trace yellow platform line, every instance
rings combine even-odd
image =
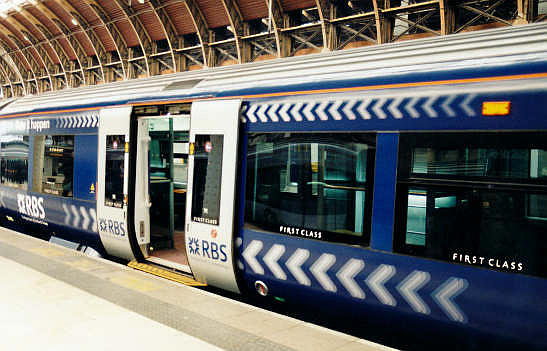
[[[140,263],[135,260],[128,263],[128,267],[149,273],[150,274],[183,284],[189,286],[207,286],[207,284],[202,283],[195,280],[187,276],[173,272],[172,271],[155,266],[143,263]]]

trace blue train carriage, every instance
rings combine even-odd
[[[547,118],[544,106],[547,99],[547,26],[543,24],[475,33],[217,69],[69,91],[14,101],[2,109],[2,125],[0,202],[3,224],[28,232],[45,226],[50,234],[112,256],[155,263],[183,271],[212,286],[308,306],[331,320],[355,324],[356,330],[390,331],[425,344],[473,348],[484,343],[503,348],[521,345],[539,349],[547,347],[546,314],[547,138]],[[61,170],[73,150],[73,195],[64,192],[68,171]],[[92,127],[77,119],[91,118]]]
[[[96,228],[97,219],[95,202],[96,196],[98,110],[89,110],[84,112],[72,112],[45,114],[35,117],[24,115],[20,117],[0,120],[0,206],[2,213],[2,225],[49,239],[53,235],[59,241],[69,240],[79,244],[70,244],[71,247],[96,255],[105,253],[100,241]]]

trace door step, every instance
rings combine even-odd
[[[189,286],[200,287],[207,286],[207,284],[201,283],[186,275],[182,274],[154,265],[144,263],[140,263],[134,260],[130,262],[129,261],[128,266],[134,269],[146,272],[153,275],[157,276]]]

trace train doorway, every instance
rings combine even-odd
[[[136,174],[142,180],[137,182],[137,189],[142,191],[144,195],[140,218],[144,219],[135,227],[143,239],[141,247],[146,260],[184,272],[191,273],[187,257],[185,245],[185,222],[188,167],[190,116],[185,114],[177,115],[168,114],[164,116],[154,116],[140,117],[138,121],[138,158],[137,162],[141,171]]]

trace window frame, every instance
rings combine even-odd
[[[37,134],[33,136],[33,158],[32,191],[38,193],[51,196],[66,198],[74,198],[75,196],[74,192],[75,188],[75,164],[76,134]],[[44,164],[46,160],[46,156],[47,146],[45,145],[45,141],[48,136],[51,137],[72,137],[72,150],[71,154],[72,166],[72,177],[70,195],[63,195],[65,189],[61,189],[59,194],[44,191],[44,187],[43,184],[46,177]],[[43,144],[38,151],[37,149],[37,142],[38,138],[43,138]]]
[[[25,182],[23,187],[19,187],[10,182],[2,182],[3,176],[1,164],[4,159],[2,155],[3,149],[1,145],[8,142],[0,141],[0,186],[10,187],[11,188],[24,191],[28,191],[29,187],[29,176],[31,148],[31,138],[28,134],[16,135],[10,134],[2,135],[3,138],[10,137],[21,137],[23,138],[22,142],[24,143],[27,137],[27,147],[26,158],[22,158],[24,160],[26,159],[26,177]],[[5,159],[8,160],[8,158]]]
[[[419,137],[424,135],[430,138],[439,138],[441,146],[448,144],[442,133],[418,133],[411,132],[400,134],[397,178],[396,182],[395,217],[394,226],[393,249],[394,253],[413,256],[455,264],[465,264],[465,263],[444,258],[432,257],[426,254],[426,246],[407,244],[408,199],[410,190],[415,189],[430,191],[443,191],[452,192],[477,190],[481,195],[499,192],[529,195],[534,194],[547,195],[547,179],[535,178],[512,178],[416,173],[412,173],[413,161],[413,149],[417,147],[435,148],[436,146],[429,143],[424,147],[425,142],[420,142]],[[490,148],[511,149],[521,148],[530,150],[539,149],[547,150],[547,141],[543,141],[543,146],[540,140],[545,133],[539,132],[522,133],[518,132],[463,132],[456,134],[480,138],[483,134],[489,138],[497,138],[497,142],[493,145],[485,145],[483,140],[471,145],[467,144],[465,140],[453,145],[453,149],[464,148],[478,148],[484,145]],[[507,270],[499,270],[508,273],[515,273],[541,277],[537,272],[519,272]],[[483,265],[477,265],[472,267],[493,270],[497,270]],[[537,220],[532,217],[528,220]],[[530,168],[531,160],[528,161]],[[527,139],[528,143],[522,141]],[[448,246],[445,242],[444,247]]]
[[[361,143],[367,146],[366,163],[365,167],[366,173],[365,183],[363,182],[365,197],[363,213],[363,231],[361,236],[341,233],[318,228],[307,228],[295,227],[287,225],[284,230],[280,230],[276,231],[259,225],[254,221],[250,221],[247,215],[247,209],[248,193],[255,186],[249,183],[249,174],[250,170],[249,161],[251,139],[265,135],[285,135],[288,133],[281,133],[254,132],[248,134],[247,149],[245,155],[246,169],[246,173],[241,176],[245,176],[245,187],[246,191],[244,197],[245,207],[243,219],[243,228],[253,230],[270,233],[277,235],[285,235],[304,239],[335,243],[353,245],[357,245],[363,247],[370,247],[372,227],[374,182],[377,140],[377,133],[373,132],[337,132],[327,133],[305,132],[291,132],[291,137],[296,136],[302,137],[293,143],[296,145],[308,145],[316,143],[322,144],[325,140],[325,135],[336,135],[335,142],[342,143],[342,139],[344,135],[350,135],[355,138],[350,141],[356,143]],[[295,235],[294,230],[303,229],[309,231],[319,231],[326,234],[319,238],[312,235],[307,236]],[[291,191],[279,189],[279,193],[289,197],[294,195]],[[328,183],[347,182],[333,180]],[[287,172],[286,177],[292,176]],[[278,227],[283,225],[278,223]]]

